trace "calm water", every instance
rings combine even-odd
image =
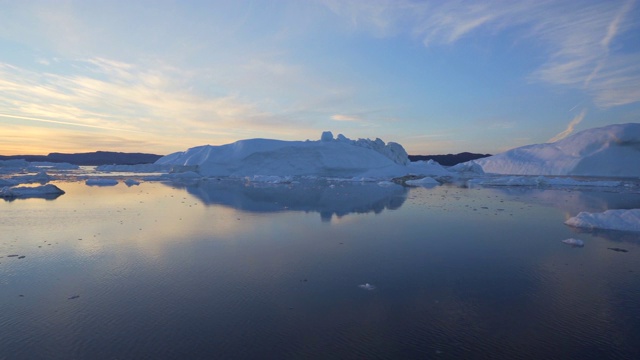
[[[226,181],[210,181],[188,186],[146,182],[139,186],[89,187],[80,182],[57,182],[67,193],[54,200],[31,199],[0,202],[0,359],[300,359],[304,358],[477,359],[640,359],[640,234],[614,232],[580,233],[562,223],[577,212],[640,207],[640,194],[593,191],[514,189],[465,189],[447,186],[413,189],[372,184],[300,184],[273,186],[252,186]],[[569,237],[585,240],[585,248],[573,248],[560,242]],[[376,286],[372,291],[357,286],[366,283]]]

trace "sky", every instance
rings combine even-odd
[[[374,138],[401,143],[410,154],[444,154],[464,151],[495,154],[518,146],[559,140],[581,130],[620,123],[640,122],[640,2],[631,0],[559,1],[534,0],[432,1],[385,0],[234,0],[224,1],[172,0],[91,0],[63,1],[0,0],[0,155],[64,152],[116,151],[167,154],[205,144],[220,145],[243,139],[317,140],[325,129],[352,138]]]

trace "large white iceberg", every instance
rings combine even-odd
[[[564,175],[587,176],[616,177],[640,177],[640,123],[629,123],[589,129],[553,143],[537,144],[517,148],[486,158],[474,160],[487,173],[518,175]]]
[[[565,223],[570,226],[591,229],[603,229],[627,231],[640,231],[640,209],[631,209],[629,210],[609,210],[599,213],[580,212],[577,216],[569,218]]]
[[[222,176],[243,177],[259,175],[270,176],[310,176],[361,179],[362,180],[371,179],[390,178],[416,172],[422,175],[431,175],[446,176],[449,172],[436,163],[412,165],[404,148],[399,144],[392,142],[386,143],[379,139],[374,140],[364,139],[352,140],[340,135],[335,139],[331,132],[324,132],[319,141],[288,141],[265,139],[254,139],[242,140],[229,144],[217,146],[206,145],[193,148],[165,156],[156,161],[156,165],[178,165],[188,167],[194,167],[199,174],[206,177]]]

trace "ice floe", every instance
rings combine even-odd
[[[0,189],[0,198],[15,198],[50,197],[55,197],[64,194],[64,191],[52,184],[45,185],[32,187],[4,187]]]
[[[600,180],[576,179],[565,177],[531,176],[511,176],[495,177],[487,176],[485,177],[474,178],[467,181],[467,187],[482,186],[522,186],[545,187],[617,187],[625,184],[621,181],[613,180]]]
[[[571,238],[569,238],[561,241],[564,243],[570,245],[574,247],[583,247],[584,245],[584,241],[579,239]]]
[[[86,185],[91,186],[113,186],[118,185],[119,181],[115,179],[95,178],[90,178],[92,179],[87,179],[85,182]]]
[[[367,283],[363,284],[357,286],[362,289],[372,291],[370,290],[374,290],[377,288],[374,285]]]
[[[569,218],[565,223],[570,226],[589,229],[602,229],[626,231],[640,231],[640,209],[630,209],[628,210],[618,209],[616,210],[609,210],[599,213],[580,212],[577,216]]]

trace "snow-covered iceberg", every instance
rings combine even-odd
[[[629,210],[609,210],[599,213],[580,212],[577,216],[569,218],[565,223],[570,226],[591,229],[602,229],[626,231],[640,231],[640,209],[631,209]]]
[[[386,143],[379,139],[373,140],[365,139],[351,140],[340,134],[334,139],[332,132],[324,132],[319,141],[288,141],[265,139],[254,139],[242,140],[229,144],[217,146],[206,145],[193,148],[165,156],[156,161],[156,165],[177,165],[196,168],[196,172],[205,177],[225,176],[242,178],[255,175],[270,176],[313,176],[329,178],[350,178],[364,180],[397,177],[413,171],[426,175],[445,175],[449,172],[437,164],[411,164],[404,148],[399,144],[392,142]]]
[[[489,157],[472,161],[481,166],[485,173],[517,175],[561,175],[615,177],[640,177],[640,123],[629,123],[608,126],[599,128],[588,129],[553,143],[537,144],[520,147]]]

